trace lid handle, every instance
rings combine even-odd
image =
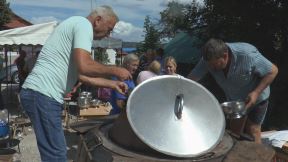
[[[176,97],[175,102],[174,111],[177,118],[180,119],[182,118],[182,114],[184,102],[184,95],[182,94],[178,94]]]

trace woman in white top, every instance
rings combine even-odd
[[[139,84],[144,81],[148,79],[159,75],[160,74],[161,66],[161,65],[158,61],[154,60],[155,61],[152,61],[149,65],[147,70],[143,71],[141,71],[138,75],[137,80],[137,84]]]

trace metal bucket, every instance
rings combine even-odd
[[[247,112],[246,111],[245,102],[241,101],[228,101],[230,102],[225,102],[221,104],[221,106],[223,110],[223,111],[226,115],[227,118],[233,119],[237,119],[241,118],[245,115],[246,115]]]

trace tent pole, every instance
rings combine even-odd
[[[4,50],[3,48],[4,54],[4,59],[3,57],[4,61],[3,64],[1,68],[5,68],[4,67],[5,64],[5,67],[7,67],[7,62],[8,61],[7,57],[7,53],[8,49],[7,51],[7,45],[4,45]],[[0,85],[1,83],[0,87],[0,91],[1,95],[0,93],[1,96],[0,101],[1,99],[0,103],[1,101],[1,109],[4,109],[6,105],[4,105],[4,102],[2,92],[2,81],[4,80],[1,80]],[[6,73],[6,77],[7,77],[8,71],[8,69],[6,68],[5,72]],[[4,77],[3,79],[5,79]]]
[[[8,95],[9,93],[9,98],[12,98],[12,90],[13,92],[12,88],[13,84],[12,86],[12,82],[9,82],[10,83],[6,82],[8,83],[6,84],[9,85],[9,89],[8,86],[6,87],[8,88],[7,91]],[[12,49],[10,45],[9,52],[10,52],[9,57],[9,65],[13,64],[12,63],[12,53],[11,55]],[[10,69],[10,73],[9,76],[11,76],[12,72]],[[13,103],[12,102],[12,101],[11,99],[9,104]],[[8,81],[8,74],[7,76],[7,80]],[[21,50],[21,47],[20,48]]]
[[[5,64],[6,70],[5,74],[6,72],[6,79],[8,80],[8,67],[7,69],[8,65],[8,46],[5,45],[5,60],[6,66]],[[6,83],[6,98],[8,95],[8,88],[7,90],[8,86],[8,81]],[[5,106],[7,106],[6,104]]]
[[[122,59],[123,55],[123,51],[121,47],[120,52],[121,52],[120,55],[120,64],[122,67],[123,62]]]
[[[34,46],[32,44],[31,49],[31,57],[35,56],[34,55]]]

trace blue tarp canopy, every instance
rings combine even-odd
[[[178,34],[173,39],[164,46],[164,57],[168,56],[172,56],[176,59],[177,63],[183,63],[196,64],[200,58],[200,49],[194,45],[196,44],[198,40],[196,37],[191,37],[189,34],[182,32]]]
[[[129,53],[135,52],[136,50],[136,48],[122,48],[123,51]]]

